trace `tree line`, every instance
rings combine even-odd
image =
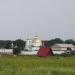
[[[14,41],[10,40],[0,40],[0,48],[2,48],[9,49],[17,47],[18,48],[22,50],[24,49],[25,45],[25,41],[22,40],[22,39],[18,39]]]
[[[44,42],[44,46],[49,47],[53,46],[55,44],[71,44],[75,45],[75,40],[71,39],[69,39],[65,40],[65,41],[60,38],[56,38],[54,39],[42,41]]]
[[[0,40],[0,48],[10,49],[16,47],[18,47],[18,49],[23,50],[25,47],[25,41],[22,40],[22,39],[18,39],[14,41],[10,40]],[[54,39],[41,41],[43,42],[45,47],[50,47],[54,45],[55,44],[71,44],[75,45],[75,41],[72,39],[68,39],[64,41],[60,38],[56,38]]]

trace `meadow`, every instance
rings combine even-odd
[[[19,56],[13,57],[15,56],[10,56],[2,55],[4,56],[0,56],[0,75],[75,75],[75,56],[69,56],[65,57],[61,56],[52,56],[44,57],[30,56]]]

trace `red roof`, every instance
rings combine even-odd
[[[40,48],[38,51],[37,56],[41,56],[39,57],[43,56],[44,56],[44,57],[49,55],[49,54],[53,55],[51,48],[49,51],[49,48]]]

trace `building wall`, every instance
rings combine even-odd
[[[37,52],[39,51],[21,51],[21,55],[37,55]]]
[[[65,51],[53,51],[53,54],[60,54],[65,53]]]
[[[0,54],[13,54],[13,49],[0,49]]]
[[[26,42],[26,44],[25,49],[30,50],[31,50],[32,40],[31,39],[27,39]]]
[[[65,47],[61,48],[63,47],[59,47],[53,48],[52,46],[52,50],[67,50],[67,48]],[[70,49],[75,50],[75,48],[72,48]]]

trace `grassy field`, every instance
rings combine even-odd
[[[19,56],[15,57],[11,56],[1,56],[0,59],[0,75],[75,75],[75,56],[64,57],[60,56],[55,56],[41,57],[42,58],[35,56]]]

